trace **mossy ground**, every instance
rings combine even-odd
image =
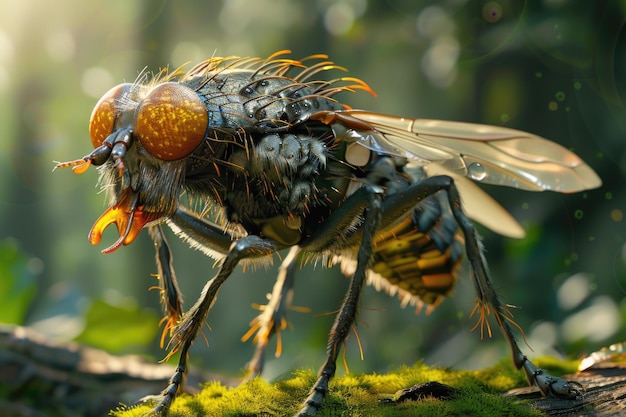
[[[491,368],[478,371],[460,371],[429,367],[419,363],[411,367],[404,367],[385,374],[344,375],[332,380],[329,394],[318,416],[366,416],[370,417],[415,416],[538,416],[543,415],[525,403],[500,396],[506,390],[527,385],[522,372],[514,369],[508,359]],[[310,387],[315,382],[315,374],[311,371],[296,371],[291,378],[269,383],[259,378],[234,388],[229,388],[215,382],[207,383],[198,395],[183,395],[175,401],[170,413],[170,417],[233,416],[291,416],[297,412]],[[392,397],[399,390],[430,381],[437,381],[456,388],[458,393],[451,400],[441,400],[430,399],[399,403],[380,401]],[[564,362],[549,358],[534,361],[539,366],[556,375],[575,371],[577,363]],[[146,415],[151,409],[146,406],[140,406],[125,410],[114,410],[111,415],[117,417],[137,417]]]

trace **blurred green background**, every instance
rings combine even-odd
[[[159,293],[147,289],[156,284],[153,248],[146,231],[131,245],[106,256],[98,252],[115,239],[112,228],[105,234],[102,248],[87,244],[88,229],[105,208],[105,195],[99,192],[96,169],[79,176],[66,169],[52,172],[53,162],[80,158],[92,149],[86,128],[93,105],[106,90],[123,81],[132,82],[144,67],[151,71],[202,61],[214,55],[266,56],[280,49],[291,49],[295,59],[322,52],[376,90],[377,99],[365,93],[345,94],[339,98],[353,107],[397,115],[496,124],[538,133],[576,151],[599,173],[605,184],[599,189],[571,195],[486,187],[526,228],[529,236],[521,240],[503,238],[481,228],[495,284],[506,301],[521,307],[513,311],[535,353],[576,357],[626,338],[626,218],[626,114],[623,101],[626,96],[626,1],[573,2],[564,0],[524,1],[307,0],[139,1],[0,1],[0,258],[0,321],[27,324],[58,340],[76,340],[117,353],[136,353],[160,360],[166,353],[158,348]],[[468,319],[474,299],[472,282],[463,273],[453,295],[429,316],[401,309],[397,301],[368,287],[363,299],[359,330],[366,360],[361,362],[354,336],[347,342],[347,360],[351,371],[379,371],[424,358],[428,364],[468,368],[484,368],[509,354],[498,332],[491,341],[481,341],[478,333],[469,332],[476,319]],[[237,377],[252,353],[253,345],[238,341],[257,312],[250,305],[264,302],[277,271],[238,272],[225,285],[208,320],[211,330],[205,330],[209,348],[200,337],[192,350],[192,364]],[[271,379],[297,367],[317,368],[323,359],[331,312],[337,309],[348,281],[336,270],[306,267],[297,278],[295,304],[312,308],[311,313],[291,313],[294,329],[284,333],[284,355],[278,360],[269,352],[266,376]],[[171,237],[176,270],[189,307],[213,272],[214,262]]]

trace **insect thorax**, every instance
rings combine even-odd
[[[284,246],[306,243],[342,203],[364,184],[380,185],[391,195],[420,180],[423,171],[416,176],[406,160],[371,151],[368,160],[357,167],[346,160],[347,141],[337,137],[330,126],[308,119],[315,112],[344,108],[335,101],[318,93],[314,84],[300,83],[284,76],[259,74],[248,71],[219,71],[199,74],[185,78],[180,83],[196,92],[208,114],[205,138],[189,156],[181,160],[163,161],[153,157],[138,144],[127,155],[124,181],[141,190],[140,201],[149,209],[154,207],[163,212],[164,195],[173,209],[176,205],[181,191],[186,190],[192,198],[204,201],[225,216],[228,222],[240,225],[248,233],[271,239]],[[376,237],[372,271],[384,279],[387,289],[417,296],[429,303],[436,303],[441,295],[447,294],[454,284],[454,270],[461,256],[456,238],[456,224],[449,214],[444,201],[432,196],[420,202],[403,219],[392,219]],[[343,251],[347,253],[358,247],[359,232],[364,216],[357,214],[352,222],[328,237],[328,244],[319,251],[329,254]],[[107,165],[106,171],[116,172],[114,165]],[[112,174],[107,177],[112,182],[120,181]],[[133,184],[135,175],[143,184]]]

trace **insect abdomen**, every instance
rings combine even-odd
[[[420,202],[409,216],[399,223],[377,235],[373,256],[371,270],[389,282],[390,288],[397,287],[428,304],[437,305],[454,287],[456,280],[456,270],[462,259],[463,247],[463,240],[457,233],[457,224],[444,203],[441,199],[442,195],[437,195]]]

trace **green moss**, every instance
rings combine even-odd
[[[580,364],[580,359],[568,360],[563,360],[552,357],[546,357],[542,357],[532,360],[535,365],[556,376],[560,376],[566,374],[573,374],[578,372],[578,368]]]
[[[527,385],[522,372],[517,370],[506,360],[491,368],[479,371],[460,371],[429,367],[420,363],[410,367],[403,367],[383,375],[374,374],[341,376],[332,380],[329,394],[319,416],[379,416],[383,417],[402,416],[457,416],[480,415],[515,416],[538,416],[543,415],[520,401],[500,396],[506,390]],[[269,383],[259,378],[235,388],[227,388],[216,382],[206,384],[201,392],[194,396],[184,395],[176,400],[169,415],[173,417],[222,416],[290,416],[296,413],[316,378],[311,371],[296,371],[291,378]],[[458,393],[450,400],[429,399],[399,403],[393,402],[394,394],[399,390],[430,381],[437,381],[456,388]],[[548,358],[535,361],[540,366],[548,368],[556,375],[571,371],[573,364]],[[116,417],[140,417],[149,411],[149,407],[142,406],[126,410],[117,410],[111,413]]]

